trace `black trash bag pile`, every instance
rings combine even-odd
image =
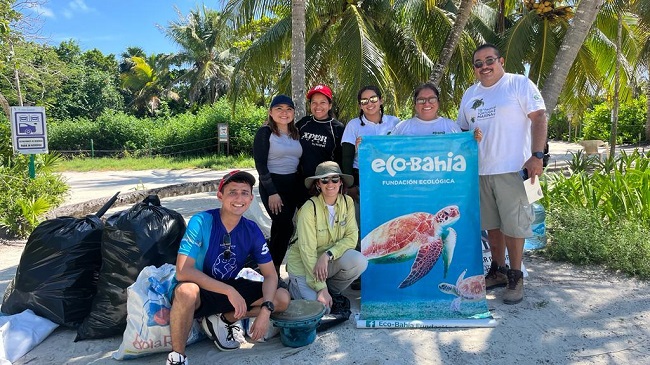
[[[104,338],[123,333],[126,327],[127,307],[127,287],[134,283],[138,275],[143,268],[150,265],[160,266],[166,263],[175,264],[180,243],[186,228],[185,221],[181,214],[160,206],[160,199],[155,195],[151,195],[128,210],[120,212],[108,218],[102,237],[101,252],[102,262],[97,289],[97,293],[92,303],[92,310],[78,329],[75,342],[80,340]]]
[[[96,293],[99,272],[101,264],[101,240],[104,224],[100,218],[115,201],[119,193],[118,191],[95,215],[89,215],[82,219],[71,217],[60,217],[42,222],[37,226],[29,237],[21,257],[15,276],[5,291],[1,309],[4,314],[16,314],[30,308],[35,314],[67,327],[77,327],[90,312],[92,300]]]

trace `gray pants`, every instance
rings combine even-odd
[[[343,291],[366,270],[368,263],[366,257],[356,250],[349,249],[339,258],[328,263],[328,277],[326,281],[327,286],[330,292],[339,294]],[[308,286],[305,276],[297,276],[289,273],[289,289],[292,299],[297,299],[316,300],[318,293]]]

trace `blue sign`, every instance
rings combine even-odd
[[[480,233],[478,166],[478,146],[470,132],[429,136],[365,136],[359,150],[360,187],[361,191],[361,251],[369,260],[369,265],[362,278],[361,314],[357,325],[361,327],[390,328],[403,327],[494,326],[488,311],[485,290]]]

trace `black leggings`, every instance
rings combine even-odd
[[[260,196],[266,210],[272,220],[271,231],[271,235],[269,245],[270,253],[272,257],[274,265],[277,269],[281,265],[287,250],[288,244],[293,234],[294,228],[293,219],[296,209],[297,196],[300,188],[297,174],[282,175],[276,174],[271,174],[271,178],[276,189],[282,200],[283,205],[280,213],[276,215],[272,213],[268,205],[269,199],[268,193],[261,184],[259,187]]]

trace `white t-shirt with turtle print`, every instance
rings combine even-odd
[[[531,155],[531,122],[527,115],[538,110],[545,110],[545,105],[539,90],[533,82],[523,75],[505,73],[503,77],[493,85],[489,87],[485,87],[478,83],[470,87],[463,95],[459,109],[458,124],[463,130],[473,130],[479,127],[484,135],[479,145],[479,175],[492,175],[519,171]]]

